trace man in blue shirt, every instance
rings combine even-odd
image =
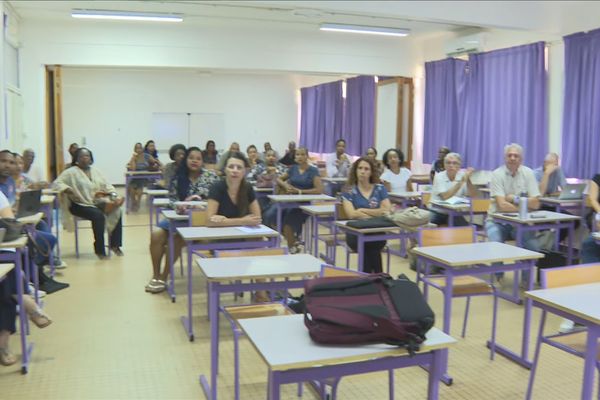
[[[556,195],[566,186],[566,180],[563,172],[559,165],[559,156],[555,153],[548,153],[545,158],[543,166],[534,169],[534,174],[539,184],[540,196]]]
[[[8,150],[2,150],[0,153],[0,190],[4,193],[8,200],[11,207],[14,209],[16,201],[16,185],[14,180],[11,176],[16,164],[15,158],[12,152]]]

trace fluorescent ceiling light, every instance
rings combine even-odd
[[[380,27],[366,26],[356,25],[338,24],[328,23],[324,23],[320,25],[320,30],[326,31],[347,32],[370,34],[393,36],[397,36],[402,37],[406,36],[410,33],[409,29],[398,28]]]
[[[171,22],[182,22],[183,20],[182,15],[178,14],[167,14],[142,12],[122,11],[97,10],[73,9],[71,15],[75,18],[100,19],[121,20],[148,21]]]

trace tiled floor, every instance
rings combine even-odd
[[[45,309],[54,317],[54,324],[43,330],[33,329],[30,338],[36,343],[29,375],[20,375],[18,366],[0,368],[0,399],[200,399],[205,398],[198,382],[198,374],[210,372],[209,341],[204,284],[196,270],[194,298],[196,340],[192,344],[187,340],[179,318],[185,311],[185,296],[180,296],[174,305],[165,294],[152,295],[144,292],[144,286],[152,275],[148,251],[149,235],[146,210],[142,209],[137,215],[126,216],[124,258],[114,257],[108,261],[98,261],[92,253],[90,229],[81,230],[81,258],[75,260],[73,234],[64,232],[61,238],[63,258],[70,266],[56,278],[71,284],[70,288],[48,296]],[[441,399],[523,399],[529,372],[498,355],[493,363],[484,344],[490,333],[492,302],[487,298],[475,298],[472,302],[468,333],[450,352],[450,372],[454,379],[452,387],[441,386]],[[546,346],[542,349],[541,362],[534,392],[535,399],[579,399],[583,363],[580,359]],[[241,341],[241,399],[264,399],[266,395],[266,367],[246,340]],[[338,399],[387,399],[387,376],[384,372],[344,378],[339,387]],[[519,350],[523,308],[501,300],[500,305],[498,340]],[[233,340],[226,322],[221,318],[221,373],[219,377],[219,394],[221,399],[233,399]],[[426,397],[426,373],[418,367],[396,371],[396,399],[417,399]],[[453,314],[453,335],[459,338],[464,300],[456,300]],[[396,275],[402,272],[414,278],[404,259],[393,257],[392,273]],[[441,296],[434,290],[430,301],[437,314],[438,327],[442,320]],[[282,394],[283,399],[296,399],[296,386],[286,385]],[[176,273],[177,293],[184,294],[186,280]],[[550,318],[547,328],[556,330],[560,322],[559,318]],[[539,311],[535,309],[532,333],[537,333]],[[18,334],[11,339],[12,350],[19,353]],[[304,390],[304,398],[315,398],[312,392]]]

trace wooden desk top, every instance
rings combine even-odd
[[[275,188],[269,187],[265,187],[259,188],[255,186],[253,186],[253,188],[255,192],[264,193],[273,193],[274,189]]]
[[[412,191],[414,192],[390,192],[388,193],[389,197],[404,198],[410,199],[414,199],[422,197],[422,192]]]
[[[567,205],[571,204],[575,205],[579,205],[585,200],[581,199],[568,199],[570,200],[564,199],[562,200],[557,197],[542,197],[541,196],[540,201],[545,203],[561,205]]]
[[[308,275],[316,276],[319,275],[323,261],[309,254],[298,254],[294,255],[253,256],[237,257],[215,258],[207,258],[197,259],[197,263],[204,274],[209,281],[229,281],[233,279],[252,279],[264,277],[277,277],[281,278],[290,277],[300,277]]]
[[[495,213],[490,215],[495,219],[515,222],[523,224],[539,224],[555,222],[562,222],[579,220],[582,217],[573,215],[543,210],[538,210],[540,211],[529,212],[527,218],[522,220],[518,217],[518,213]]]
[[[535,290],[526,292],[525,296],[539,302],[556,308],[598,325],[600,325],[600,289],[600,282],[581,285],[576,285],[557,288]]]
[[[192,208],[205,208],[207,205],[207,201],[177,201],[173,203],[176,206],[186,206]]]
[[[310,205],[308,206],[300,206],[299,208],[306,213],[310,215],[324,216],[333,215],[335,212],[335,205]]]
[[[42,212],[39,212],[35,214],[30,216],[19,218],[16,220],[19,222],[26,225],[36,225],[40,222],[44,215]]]
[[[161,212],[164,217],[170,220],[181,221],[188,221],[189,219],[189,215],[187,214],[177,214],[175,210],[162,210]]]
[[[334,183],[343,183],[347,182],[348,178],[346,177],[321,177],[321,180],[325,182]]]
[[[56,197],[55,195],[42,195],[40,201],[42,205],[52,204],[54,201]]]
[[[412,249],[413,253],[452,267],[469,266],[476,264],[490,264],[496,262],[501,262],[511,264],[517,261],[536,259],[543,258],[543,254],[535,252],[518,247],[498,242],[478,242],[474,243],[439,246],[416,247]]]
[[[291,195],[269,195],[268,197],[271,201],[276,202],[308,202],[320,200],[332,200],[330,201],[336,200],[335,198],[327,195],[321,194],[303,194],[301,195],[293,194]]]
[[[410,177],[411,181],[420,184],[429,184],[431,178],[429,174],[421,174],[417,175],[413,175]]]
[[[0,282],[13,268],[14,270],[14,264],[8,263],[4,263],[6,264],[0,264]]]
[[[165,189],[146,189],[145,192],[147,195],[152,196],[167,196],[169,193],[169,191]]]
[[[255,348],[271,370],[284,370],[331,365],[369,360],[393,356],[403,356],[409,353],[405,350],[394,346],[383,344],[361,345],[338,345],[334,346],[318,344],[312,341],[304,324],[304,315],[290,315],[286,316],[265,317],[239,320],[240,325]],[[457,341],[436,328],[432,328],[427,334],[427,341],[421,345],[421,353],[437,349],[446,348]],[[289,351],[292,346],[294,351]]]
[[[470,210],[470,206],[468,203],[464,203],[450,204],[444,201],[432,200],[431,203],[434,206],[449,210],[458,211],[468,211]]]
[[[183,239],[192,241],[199,240],[206,240],[210,241],[228,239],[257,239],[266,237],[270,238],[279,236],[278,232],[264,225],[260,225],[256,227],[245,227],[241,226],[227,227],[181,227],[177,228],[177,232],[181,235]],[[255,231],[248,231],[251,229]]]
[[[170,200],[167,198],[153,198],[152,203],[153,206],[159,206],[157,207],[163,206],[167,206],[170,204]]]
[[[126,171],[125,174],[127,176],[162,176],[162,172],[160,171]]]
[[[4,242],[0,243],[0,249],[5,249],[22,248],[26,246],[27,245],[28,237],[24,235],[20,237],[19,238],[9,242]]]

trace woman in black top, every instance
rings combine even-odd
[[[208,140],[206,144],[205,150],[202,151],[203,161],[204,159],[205,164],[217,164],[218,160],[218,154],[216,148],[215,142],[212,140]]]
[[[207,215],[207,226],[228,226],[251,225],[259,225],[262,221],[260,208],[252,187],[245,179],[246,171],[248,163],[244,156],[238,152],[232,152],[229,156],[225,163],[225,177],[212,185],[208,196]]]

